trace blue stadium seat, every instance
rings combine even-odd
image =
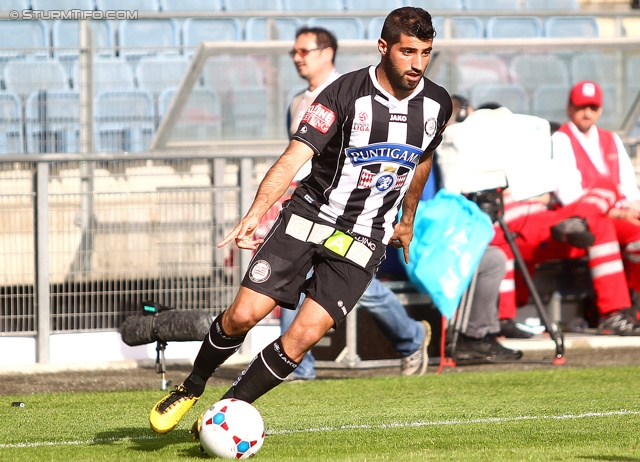
[[[25,109],[27,148],[27,153],[80,153],[80,101],[78,92],[70,91],[47,91],[45,92],[34,92],[27,98]]]
[[[135,89],[135,78],[134,71],[131,64],[122,58],[96,58],[93,63],[94,84],[94,92],[97,92],[112,89]],[[72,73],[72,83],[74,89],[78,89],[80,82],[80,75],[78,62],[76,61],[73,66]]]
[[[446,33],[445,18],[443,17],[434,17],[432,22],[438,38],[449,38],[472,39],[477,39],[484,38],[484,26],[482,20],[477,17],[468,16],[466,17],[451,17],[451,29],[449,37]]]
[[[344,9],[344,5],[342,0],[283,0],[284,11],[339,11]]]
[[[61,10],[65,11],[74,10],[81,10],[90,11],[95,10],[95,0],[30,0],[32,10]],[[7,3],[3,1],[3,8],[5,7],[4,3]]]
[[[280,11],[284,10],[282,0],[225,0],[225,7],[226,11]]]
[[[222,135],[222,115],[220,99],[216,92],[210,89],[200,88],[193,88],[185,105],[171,133],[169,141],[181,141],[208,140],[219,139]],[[167,88],[160,93],[158,103],[158,114],[160,120],[164,117],[178,88]]]
[[[572,82],[576,82],[582,80],[592,80],[597,82],[601,85],[609,83],[615,84],[617,80],[617,59],[615,53],[605,53],[598,51],[588,51],[586,52],[576,52],[571,58],[570,65]],[[637,79],[637,75],[633,78]]]
[[[123,20],[118,25],[118,44],[120,48],[120,55],[128,59],[139,59],[141,56],[158,54],[164,52],[168,52],[167,47],[175,49],[169,51],[178,52],[175,47],[179,46],[179,39],[178,28],[174,20],[168,19],[140,19],[138,20]]]
[[[565,88],[569,87],[570,80],[568,67],[562,59],[554,55],[546,54],[518,54],[512,58],[509,66],[511,77],[515,83],[517,83],[524,87],[528,92],[532,92],[542,85],[548,85],[557,86]]]
[[[599,37],[599,29],[597,21],[595,17],[587,16],[551,16],[545,22],[545,35],[549,37],[565,38],[572,37]]]
[[[96,9],[101,11],[110,10],[140,11],[151,12],[159,11],[159,7],[158,0],[96,0]]]
[[[202,41],[237,41],[242,39],[242,27],[239,21],[234,18],[213,18],[209,19],[201,18],[189,18],[183,24],[182,29],[183,45],[186,47],[195,47]]]
[[[474,107],[478,107],[486,103],[495,102],[507,108],[514,113],[525,114],[529,114],[529,101],[527,93],[525,89],[519,85],[506,83],[483,83],[477,85],[472,88],[470,97],[471,103]]]
[[[5,49],[0,50],[0,59],[10,59],[23,57],[26,55],[48,57],[48,50],[46,49],[49,45],[47,29],[43,21],[35,20],[22,21],[0,20],[0,43],[3,48],[13,48],[9,50]]]
[[[272,18],[274,28],[269,36],[269,39],[280,40],[285,40],[293,42],[295,40],[296,32],[301,24],[298,18],[277,17],[279,18]],[[267,40],[267,18],[263,17],[252,17],[247,20],[245,24],[245,40],[252,41],[260,41]]]
[[[567,115],[566,111],[568,95],[570,90],[570,85],[544,84],[536,88],[532,96],[532,115],[538,116],[547,120],[562,123],[567,120]]]
[[[176,55],[171,56],[144,57],[138,63],[135,69],[135,74],[138,88],[156,95],[160,93],[165,89],[171,87],[177,87],[181,81],[189,66],[189,59],[183,56]]]
[[[484,38],[484,27],[482,22],[479,18],[470,16],[468,17],[456,17],[452,18],[452,38],[469,39]]]
[[[215,12],[223,10],[222,0],[159,0],[160,9],[165,12],[187,11],[200,12]]]
[[[539,18],[531,16],[498,16],[489,18],[486,24],[486,38],[534,38],[541,37],[543,32],[542,23]]]
[[[377,40],[380,36],[381,31],[384,23],[385,17],[373,17],[369,19],[366,28],[366,38],[369,39]]]
[[[28,59],[24,60],[13,60],[8,62],[4,68],[3,73],[3,82],[7,90],[20,95],[25,98],[32,92],[40,90],[64,90],[69,88],[69,83],[67,74],[63,66],[58,61],[39,59]]]
[[[345,0],[345,6],[347,11],[390,11],[405,6],[404,0]]]
[[[22,154],[24,150],[22,134],[22,121],[20,100],[18,96],[9,92],[4,91],[0,93],[0,154]]]
[[[524,0],[524,8],[527,10],[578,10],[580,7],[578,0]]]
[[[106,90],[96,95],[94,106],[95,113],[94,136],[96,152],[140,152],[148,150],[154,132],[153,101],[151,95],[147,92],[136,90]]]
[[[494,11],[503,10],[521,10],[520,0],[465,0],[467,10],[496,10]]]
[[[313,17],[307,21],[307,25],[314,27],[323,27],[333,32],[338,40],[360,40],[365,38],[363,23],[358,17]]]
[[[53,22],[51,33],[54,56],[60,59],[76,59],[79,55],[79,21],[71,20],[59,20]],[[109,21],[89,21],[93,37],[93,45],[95,49],[95,53],[100,56],[114,56],[114,45],[112,29]]]
[[[464,0],[405,0],[405,5],[408,6],[422,7],[428,11],[438,11],[461,10],[465,8]]]

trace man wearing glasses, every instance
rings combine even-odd
[[[296,40],[292,49],[289,53],[299,75],[308,82],[308,88],[295,96],[291,102],[287,115],[287,124],[289,137],[294,134],[305,112],[323,89],[340,76],[334,66],[338,45],[336,37],[328,30],[316,27],[312,28],[303,27],[296,32]]]

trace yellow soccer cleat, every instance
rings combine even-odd
[[[202,421],[204,414],[203,412],[194,423],[190,429],[190,433],[193,435],[193,439],[197,441],[198,439],[199,441],[199,436],[202,426]]]
[[[197,401],[199,397],[189,394],[183,386],[179,385],[174,388],[170,393],[159,401],[152,409],[149,418],[150,425],[153,431],[160,434],[167,433],[175,428],[175,427],[186,413]]]

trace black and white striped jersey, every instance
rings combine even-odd
[[[308,144],[316,153],[312,159],[312,170],[294,194],[294,200],[305,200],[313,214],[344,231],[350,231],[386,244],[392,236],[399,209],[423,152],[432,152],[440,144],[443,131],[452,111],[450,96],[445,89],[425,78],[409,97],[400,101],[383,89],[377,81],[374,66],[343,75],[326,88],[317,98],[305,114],[293,138]]]

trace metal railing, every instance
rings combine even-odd
[[[47,361],[50,333],[117,330],[125,316],[137,310],[142,299],[151,299],[181,309],[205,309],[219,314],[232,300],[251,255],[230,246],[218,250],[216,245],[236,224],[242,210],[251,200],[258,181],[282,150],[282,143],[263,144],[259,147],[236,148],[227,146],[205,152],[171,153],[60,155],[12,156],[2,159],[0,175],[0,269],[0,336],[15,335],[37,336],[38,359]],[[88,192],[82,189],[87,172],[91,172],[93,188]]]

